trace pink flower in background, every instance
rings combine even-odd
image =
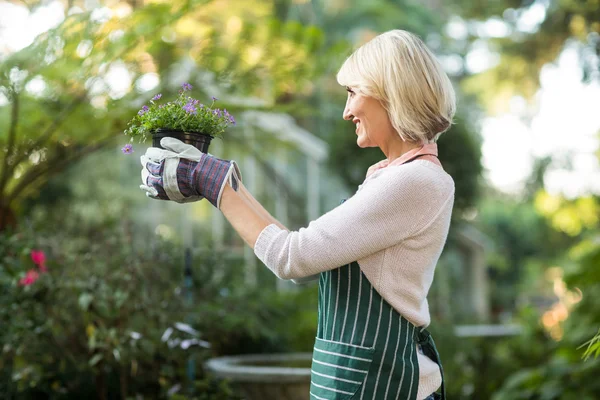
[[[24,286],[28,286],[34,283],[39,277],[39,276],[38,272],[32,269],[28,271],[27,270],[26,276],[19,281],[19,285]]]
[[[37,265],[41,272],[47,272],[47,268],[45,264],[46,260],[45,253],[41,250],[32,250],[31,253],[31,257],[33,262]]]
[[[45,264],[46,259],[45,258],[45,253],[41,250],[32,250],[31,252],[31,256],[32,260],[36,265]]]
[[[46,254],[41,250],[31,250],[31,259],[35,265],[36,265],[41,268],[46,268]]]

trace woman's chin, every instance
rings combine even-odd
[[[361,136],[358,136],[357,139],[357,143],[358,147],[362,148],[373,147],[369,142],[369,140],[368,139]]]

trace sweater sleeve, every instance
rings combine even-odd
[[[260,233],[254,248],[255,254],[277,276],[282,279],[298,279],[336,268],[358,260],[394,245],[416,233],[434,218],[449,196],[453,196],[453,188],[446,185],[440,185],[440,180],[432,176],[429,169],[410,164],[405,166],[390,168],[373,175],[363,183],[357,193],[339,206],[297,231],[286,231],[271,223]]]

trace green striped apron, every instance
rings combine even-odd
[[[348,400],[352,399],[377,400],[399,399],[404,400],[422,400],[416,398],[419,381],[419,370],[415,344],[420,344],[424,354],[438,364],[442,373],[442,399],[446,399],[442,368],[434,342],[428,332],[417,327],[404,318],[377,293],[361,270],[357,261],[336,269],[321,273],[319,283],[318,316],[318,326],[312,361],[310,396],[311,400]]]

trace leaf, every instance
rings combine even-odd
[[[587,346],[587,348],[584,353],[582,357],[586,361],[593,355],[596,359],[600,354],[600,329],[599,331],[595,337],[594,337],[587,342],[582,345],[578,347],[578,349]]]
[[[92,337],[95,336],[95,332],[96,330],[93,324],[88,324],[86,327],[86,333],[88,337]]]
[[[78,303],[80,307],[83,311],[87,311],[93,299],[93,296],[89,293],[83,293],[79,296]]]
[[[99,362],[103,359],[103,355],[101,354],[95,354],[89,361],[89,365],[92,366],[96,365]]]

